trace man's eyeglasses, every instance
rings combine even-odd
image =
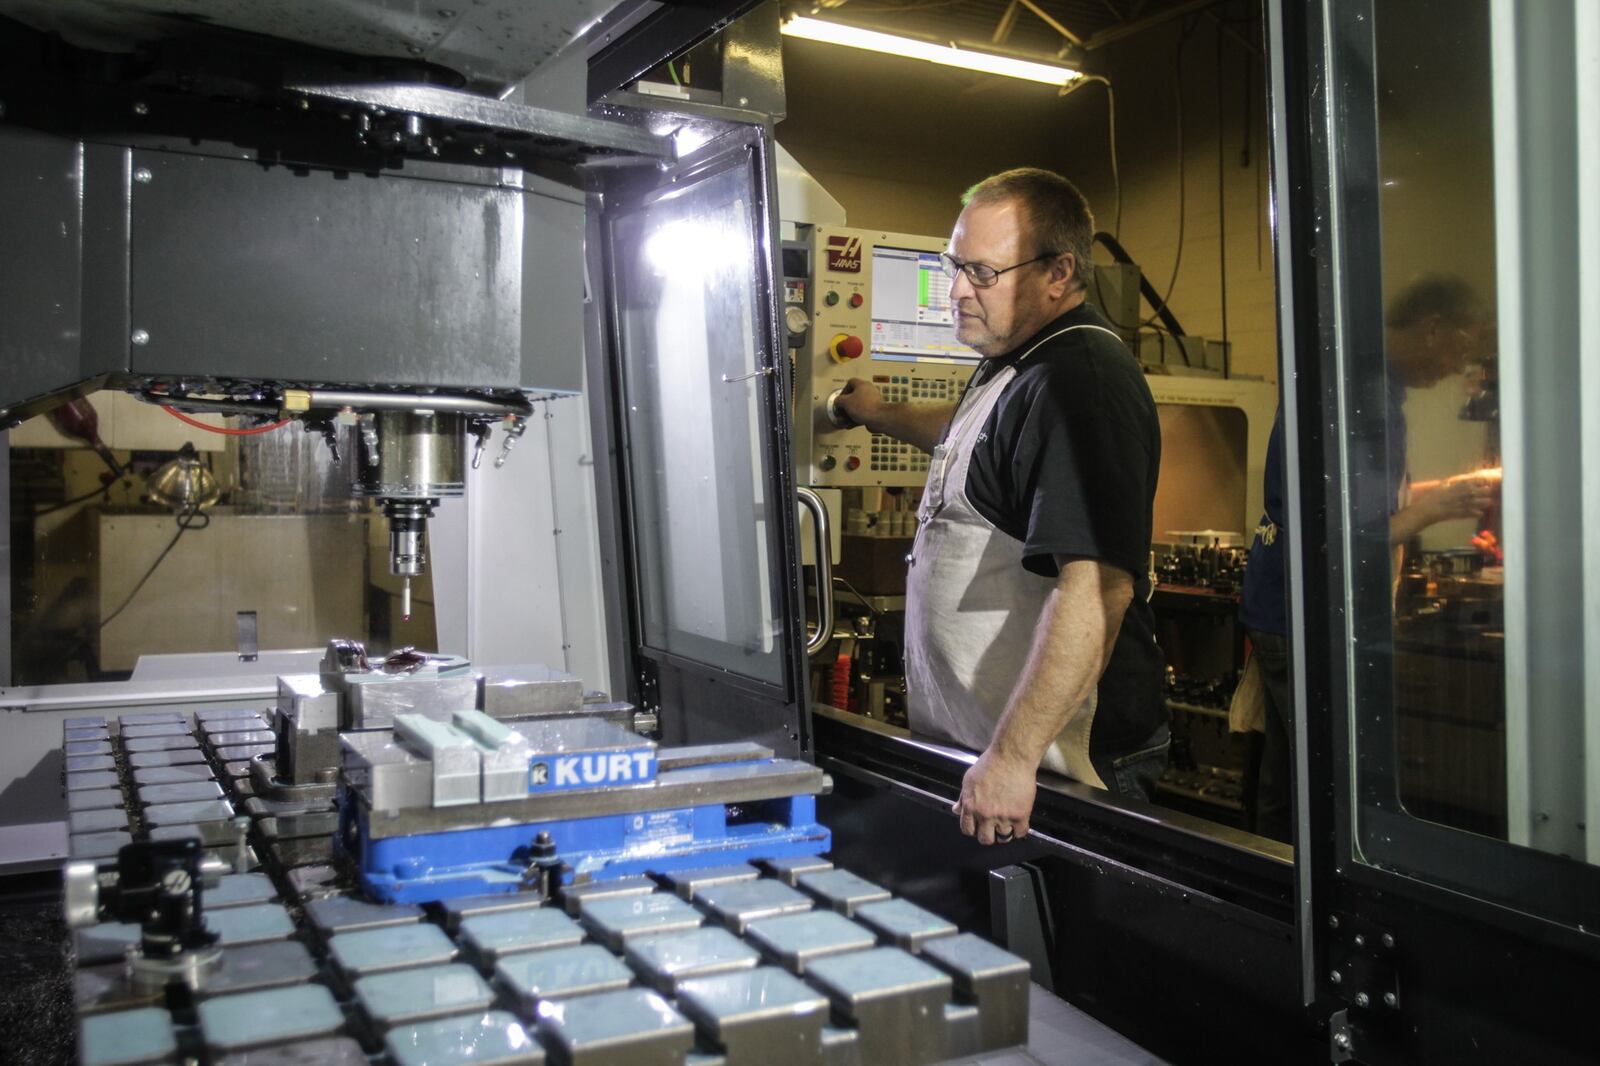
[[[1036,262],[1051,260],[1062,253],[1056,252],[1048,252],[1005,268],[995,268],[979,262],[963,262],[954,258],[946,252],[942,252],[939,257],[942,270],[947,277],[954,281],[958,273],[964,273],[969,281],[976,287],[990,287],[996,284],[1002,274]]]

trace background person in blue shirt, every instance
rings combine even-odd
[[[1407,427],[1403,404],[1407,388],[1425,388],[1464,371],[1478,349],[1485,316],[1478,295],[1464,280],[1452,275],[1432,275],[1409,285],[1390,305],[1385,322],[1388,463],[1391,500],[1390,540],[1398,548],[1430,526],[1451,519],[1481,516],[1493,504],[1499,487],[1483,479],[1449,479],[1425,487],[1410,483],[1406,457]],[[1264,471],[1264,511],[1254,534],[1243,587],[1240,618],[1249,635],[1267,706],[1255,797],[1254,830],[1260,836],[1293,843],[1293,730],[1286,567],[1287,531],[1285,441],[1281,409],[1272,428]]]

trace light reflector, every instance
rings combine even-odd
[[[957,68],[1032,81],[1060,87],[1079,77],[1079,72],[1060,66],[999,55],[880,32],[798,15],[783,22],[782,31],[785,35],[936,63]]]

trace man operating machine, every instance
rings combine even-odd
[[[1084,304],[1093,223],[1086,201],[1068,181],[1048,172],[1024,169],[997,174],[971,189],[943,259],[958,340],[985,356],[958,405],[887,404],[874,384],[854,379],[834,401],[848,419],[915,445],[932,456],[908,570],[906,656],[909,711],[912,728],[980,750],[955,807],[964,832],[987,844],[1025,835],[1040,766],[1128,795],[1146,797],[1165,764],[1167,737],[1160,652],[1155,643],[1145,574],[1161,439],[1155,406],[1139,367],[1100,315]]]

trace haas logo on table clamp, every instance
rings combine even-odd
[[[829,236],[827,242],[827,266],[830,271],[839,272],[859,273],[861,269],[861,237],[841,234]]]

